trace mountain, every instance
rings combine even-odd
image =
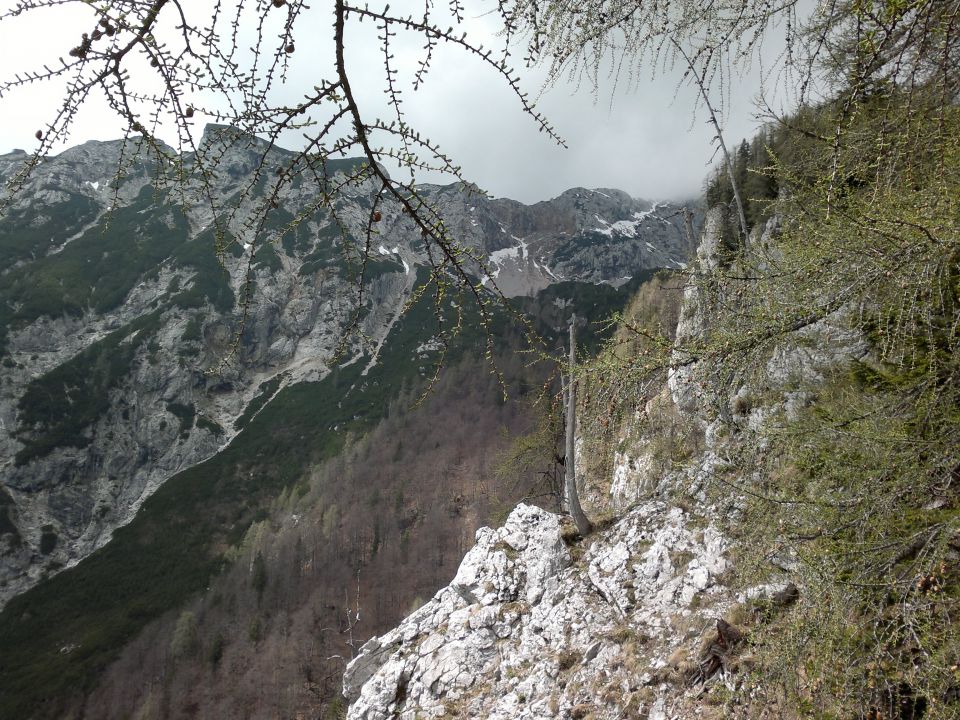
[[[123,142],[88,143],[43,161],[0,219],[2,384],[0,388],[0,574],[0,717],[121,717],[172,696],[178,683],[195,688],[198,672],[221,676],[224,668],[311,667],[311,678],[298,692],[297,706],[316,709],[337,699],[340,671],[334,658],[352,653],[353,643],[389,628],[409,604],[436,591],[475,530],[533,491],[530,478],[498,469],[502,453],[536,423],[535,389],[549,385],[552,362],[531,363],[525,332],[505,309],[491,303],[486,329],[471,298],[452,293],[440,302],[417,291],[430,281],[430,261],[419,231],[396,205],[385,201],[365,260],[366,229],[377,188],[344,182],[357,161],[329,163],[332,181],[345,184],[333,207],[317,209],[315,197],[295,179],[274,199],[266,227],[251,234],[244,213],[272,201],[255,168],[284,164],[292,154],[212,125],[198,151],[212,180],[202,188],[173,184],[162,164],[146,155],[134,161]],[[466,261],[480,288],[499,288],[550,344],[558,342],[572,310],[581,318],[583,341],[591,348],[611,330],[591,323],[619,310],[657,268],[681,268],[689,256],[689,229],[681,208],[635,200],[618,191],[575,189],[535,206],[486,197],[468,185],[419,187],[472,257]],[[184,690],[184,708],[203,707],[205,717],[263,699],[234,689],[231,698]],[[284,658],[284,640],[294,628],[318,639],[294,661]],[[371,609],[344,628],[345,599],[362,592]],[[146,663],[167,680],[162,688],[136,684]],[[12,179],[26,156],[0,156],[3,178]],[[490,337],[499,378],[484,363]],[[172,655],[170,636],[194,638]],[[206,618],[193,631],[189,617]]]
[[[4,377],[0,392],[0,477],[3,543],[0,559],[0,600],[5,601],[58,568],[69,567],[106,542],[166,479],[218,453],[284,387],[324,379],[349,325],[362,316],[341,363],[373,362],[428,261],[419,234],[394,203],[383,203],[383,220],[364,270],[368,287],[358,309],[354,290],[367,213],[375,191],[370,185],[344,188],[336,207],[342,230],[326,211],[310,211],[313,198],[306,186],[287,186],[257,243],[235,240],[245,231],[238,216],[224,220],[229,237],[221,257],[215,256],[216,224],[210,205],[199,198],[180,197],[153,160],[128,158],[132,149],[120,142],[90,142],[43,161],[9,205],[0,228],[0,340]],[[487,262],[475,272],[510,296],[529,296],[564,280],[618,285],[649,268],[682,266],[689,252],[680,212],[674,206],[637,201],[619,191],[575,189],[535,206],[487,198],[467,186],[423,186],[421,193],[441,211],[452,233]],[[232,144],[227,128],[209,126],[197,154],[216,158],[209,195],[222,207],[263,203],[265,189],[243,185],[266,151],[265,165],[281,164],[293,154],[258,142]],[[0,157],[0,177],[10,181],[26,158],[21,152]],[[254,292],[244,301],[248,272]],[[341,174],[356,164],[346,159],[339,167]],[[304,220],[291,229],[290,220],[302,214]]]
[[[797,348],[795,336],[782,339],[780,374],[763,375],[742,386],[723,389],[720,398],[700,389],[711,362],[697,362],[653,377],[638,407],[624,416],[607,415],[607,397],[596,407],[587,401],[582,409],[616,425],[601,445],[608,456],[605,466],[592,465],[587,444],[598,442],[598,417],[589,414],[580,420],[579,471],[587,513],[601,521],[592,536],[581,539],[571,518],[519,503],[500,527],[482,527],[449,583],[388,631],[367,641],[347,666],[342,680],[348,720],[376,720],[413,715],[462,718],[667,718],[722,717],[723,698],[744,686],[741,674],[752,660],[744,642],[754,612],[781,613],[796,601],[797,589],[785,571],[747,587],[735,572],[734,539],[728,519],[737,520],[736,500],[710,491],[711,478],[719,472],[747,472],[727,460],[753,439],[746,425],[761,433],[764,419],[779,414],[790,400],[788,379],[798,372],[827,368],[851,350],[856,341],[819,352],[832,327],[825,322]],[[704,291],[696,285],[681,288],[662,286],[658,303],[648,294],[629,322],[646,316],[665,326],[679,348],[710,333],[704,309]],[[694,272],[710,272],[722,254],[721,213],[710,211]],[[765,399],[727,419],[713,412],[713,400],[732,404],[734,396],[754,393],[763,386]],[[678,434],[675,447],[664,448],[666,433]]]

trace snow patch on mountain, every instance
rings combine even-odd
[[[591,231],[611,237],[615,235],[630,237],[636,237],[640,226],[650,217],[656,217],[656,213],[658,206],[655,204],[650,210],[634,212],[631,220],[621,220],[610,223],[595,213],[596,220],[601,223],[602,227],[592,228]]]

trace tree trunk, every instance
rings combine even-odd
[[[733,160],[725,143],[721,128],[706,88],[706,80],[696,69],[691,59],[677,41],[673,38],[672,43],[681,55],[686,63],[690,72],[693,76],[709,114],[710,121],[716,132],[716,138],[725,160],[725,164],[731,185],[739,220],[744,244],[749,239],[749,231],[745,215],[744,207],[734,171]]]
[[[697,241],[694,230],[693,222],[694,214],[688,207],[684,207],[684,229],[690,252],[689,258],[694,258],[697,253]]]
[[[576,388],[574,376],[575,360],[575,316],[572,316],[569,324],[570,342],[570,351],[568,376],[566,384],[566,457],[565,492],[568,510],[576,525],[581,536],[586,536],[592,531],[592,525],[585,515],[580,505],[576,483],[575,464]]]

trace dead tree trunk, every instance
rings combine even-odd
[[[587,536],[592,529],[592,525],[585,515],[580,504],[576,482],[575,463],[576,390],[576,385],[574,377],[575,361],[575,315],[571,317],[569,326],[570,344],[569,366],[566,384],[566,432],[565,493],[568,510],[576,525],[581,536]]]
[[[728,175],[731,185],[740,224],[743,240],[746,244],[749,236],[749,231],[739,187],[737,183],[732,157],[727,148],[720,125],[707,91],[706,78],[697,71],[691,59],[676,40],[671,41],[686,63],[689,71],[692,75],[709,114],[710,121],[716,132],[716,139],[723,154]]]
[[[690,252],[690,258],[696,257],[697,252],[697,241],[695,235],[693,222],[694,214],[688,207],[684,207],[684,230]]]

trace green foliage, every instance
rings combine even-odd
[[[343,720],[346,718],[347,710],[347,702],[343,697],[337,696],[329,703],[324,711],[323,720]]]
[[[239,430],[243,429],[264,405],[271,400],[276,393],[283,379],[279,374],[260,384],[258,393],[248,404],[241,415],[237,419],[234,424],[234,427]]]
[[[64,571],[11,601],[0,616],[0,717],[26,717],[42,698],[57,697],[62,701],[89,688],[98,672],[148,621],[177,606],[204,586],[221,564],[218,549],[235,543],[256,516],[257,510],[272,494],[300,479],[304,467],[340,450],[344,434],[332,429],[334,425],[363,424],[336,406],[337,400],[355,380],[361,368],[318,383],[304,383],[285,390],[219,455],[168,480],[149,498],[133,521],[115,532],[113,540],[76,567]],[[81,647],[69,655],[58,652],[66,641]]]
[[[224,636],[221,632],[217,632],[212,641],[207,654],[207,658],[211,666],[214,670],[218,667],[222,658],[226,643]]]
[[[0,267],[8,268],[20,261],[36,260],[46,256],[49,251],[64,243],[96,218],[99,208],[95,201],[81,194],[64,191],[68,199],[44,205],[42,214],[38,217],[35,208],[13,209],[7,211],[0,222]]]
[[[503,481],[515,476],[524,487],[515,487],[512,496],[529,496],[547,503],[554,501],[559,505],[562,493],[564,443],[563,432],[564,427],[562,403],[556,398],[541,396],[528,399],[532,406],[531,411],[537,421],[531,432],[513,437],[509,446],[497,459],[495,474]],[[512,507],[502,509],[509,513]]]
[[[252,263],[253,267],[262,267],[274,272],[282,270],[283,265],[273,243],[271,242],[265,242],[258,246],[255,251]]]
[[[266,564],[262,552],[258,550],[254,558],[251,568],[251,586],[257,595],[258,603],[262,601],[263,594],[267,586],[267,575]]]
[[[645,279],[612,325],[616,331],[607,334],[607,341],[594,359],[582,366],[578,399],[581,409],[579,420],[583,440],[582,465],[588,483],[604,495],[608,493],[612,475],[614,454],[626,434],[645,432],[653,438],[650,449],[658,470],[665,471],[684,461],[696,447],[702,433],[690,422],[679,416],[669,399],[660,396],[673,347],[685,278],[669,271],[659,271],[654,277]]]
[[[26,324],[42,316],[79,315],[89,309],[101,313],[117,307],[147,271],[152,269],[183,241],[186,234],[186,219],[176,210],[157,211],[166,201],[166,196],[156,196],[152,188],[145,188],[135,201],[105,217],[99,224],[68,244],[59,253],[42,257],[24,266],[20,272],[7,274],[0,278],[0,298],[17,308],[10,313],[9,321],[17,325]]]
[[[49,248],[49,243],[39,246],[34,253],[36,257],[17,271],[0,276],[0,350],[8,327],[22,327],[41,317],[78,316],[89,310],[100,313],[116,308],[148,272],[153,270],[186,238],[186,219],[175,209],[158,212],[167,200],[166,195],[157,195],[152,188],[145,188],[131,204],[106,215],[96,224],[55,254],[39,254]],[[79,230],[79,224],[95,215],[95,208],[78,196],[64,205],[54,206],[50,221],[31,230],[24,224],[25,242],[35,246],[38,241],[33,235],[33,230],[47,232],[56,243],[68,240],[67,232]],[[0,224],[0,248],[19,242],[21,230],[8,221]]]
[[[325,221],[317,233],[316,244],[313,250],[304,257],[299,273],[303,275],[309,275],[327,268],[337,268],[346,271],[351,267],[353,260],[350,256],[350,249],[358,246],[358,242],[341,227],[336,221]],[[302,245],[307,245],[314,241],[310,236],[297,241]],[[307,232],[307,226],[302,223],[298,228],[297,232]]]
[[[960,414],[960,111],[920,85],[908,91],[889,86],[801,113],[790,122],[797,130],[775,160],[779,182],[791,190],[777,205],[783,231],[768,247],[739,248],[726,259],[725,277],[708,279],[700,285],[711,333],[693,353],[713,359],[709,383],[761,381],[773,348],[830,347],[830,336],[861,338],[864,348],[838,362],[822,382],[809,372],[790,377],[795,389],[809,394],[812,403],[792,423],[771,423],[761,442],[745,442],[733,468],[761,468],[760,481],[750,488],[746,516],[738,521],[743,565],[753,581],[769,575],[771,549],[798,562],[793,575],[803,591],[797,607],[757,633],[753,641],[761,654],[762,702],[776,702],[806,717],[907,717],[950,718],[958,716],[956,668],[960,659],[960,500],[956,488]]]
[[[0,536],[8,535],[12,536],[15,547],[20,544],[21,537],[17,528],[11,516],[15,508],[15,502],[7,490],[0,483]]]
[[[616,327],[615,323],[610,322],[611,317],[623,310],[638,288],[654,276],[656,270],[643,270],[617,289],[609,285],[568,281],[552,284],[533,298],[518,298],[516,302],[519,308],[529,316],[535,319],[537,330],[548,342],[565,339],[568,319],[573,312],[586,323],[582,327],[578,326],[578,344],[588,354],[596,353],[603,342],[611,337]]]
[[[274,495],[300,482],[306,469],[338,453],[349,434],[361,433],[380,420],[393,399],[405,388],[424,382],[415,349],[439,330],[430,297],[421,297],[395,325],[374,367],[362,378],[363,360],[335,369],[320,382],[299,383],[282,389],[220,454],[169,479],[146,501],[133,521],[115,531],[112,541],[77,565],[62,572],[11,600],[0,616],[0,717],[30,717],[42,704],[45,717],[62,717],[59,711],[71,698],[88,692],[101,670],[149,621],[176,607],[208,585],[210,577],[223,566],[222,549],[237,544]],[[485,338],[474,315],[464,321],[471,323],[447,355],[450,360],[479,353],[485,346]],[[499,317],[493,331],[505,334],[505,318]],[[69,642],[78,646],[72,653],[59,652]]]
[[[198,647],[198,641],[197,620],[194,612],[185,609],[179,614],[170,643],[171,654],[175,659],[194,654]]]
[[[52,525],[45,525],[42,529],[41,541],[39,547],[41,554],[48,555],[55,549],[58,542],[58,537]]]
[[[191,316],[181,336],[181,342],[198,342],[202,340],[202,329],[204,318],[202,314],[198,313]]]
[[[90,440],[84,432],[110,408],[110,391],[120,385],[129,372],[138,348],[155,333],[159,322],[159,311],[139,319],[90,346],[70,360],[30,382],[18,403],[19,421],[17,436],[25,445],[16,455],[15,462],[21,466],[35,458],[44,456],[57,447],[84,447]]]
[[[769,217],[773,201],[778,197],[780,182],[773,160],[788,141],[785,134],[776,132],[773,127],[767,127],[749,142],[743,139],[733,155],[733,176],[741,195],[748,228],[757,227]],[[704,193],[707,206],[728,208],[723,229],[725,239],[730,246],[735,245],[740,231],[734,208],[734,195],[729,173],[726,164],[715,166],[706,182]]]
[[[224,429],[215,421],[203,415],[199,415],[196,420],[196,428],[203,429],[209,431],[212,435],[219,436],[225,433]]]
[[[295,219],[295,226],[282,234],[280,241],[285,253],[289,256],[304,252],[310,248],[314,241],[314,235],[309,223],[302,219],[298,220]],[[329,220],[325,213],[317,212],[313,218],[319,225],[328,222]]]
[[[388,273],[403,272],[404,270],[402,263],[396,259],[383,258],[371,258],[362,264],[365,280],[371,280]],[[356,272],[359,273],[359,267]]]
[[[173,303],[185,309],[202,307],[207,301],[221,313],[228,313],[234,308],[235,300],[228,274],[219,261],[217,253],[225,247],[232,247],[237,245],[228,232],[223,238],[218,238],[217,229],[212,225],[191,240],[180,245],[173,254],[172,258],[178,265],[195,269],[196,273],[192,280],[190,288],[181,292],[172,298]]]
[[[285,208],[281,206],[271,208],[271,212],[267,216],[263,224],[263,229],[268,231],[273,230],[284,230],[293,224],[298,225],[296,221],[296,217]],[[265,244],[272,244],[271,241]]]
[[[957,82],[955,12],[932,0],[911,3],[866,2],[842,5],[841,25],[818,29],[814,41],[830,45],[835,98],[803,109],[736,150],[734,174],[747,199],[747,216],[755,231],[747,244],[726,228],[718,269],[693,276],[696,308],[706,330],[678,345],[655,319],[622,318],[621,329],[590,376],[589,401],[599,412],[584,413],[585,455],[595,443],[610,451],[623,418],[642,417],[648,430],[663,425],[656,408],[671,401],[662,391],[667,369],[683,364],[700,390],[708,421],[718,416],[734,439],[724,450],[724,465],[709,478],[715,506],[737,508],[727,528],[744,585],[790,578],[801,588],[798,601],[788,609],[766,615],[750,634],[756,669],[737,697],[739,717],[870,718],[947,720],[960,716],[960,496],[957,491],[960,438],[960,111],[954,101]],[[767,418],[762,428],[735,415],[780,402],[791,392],[790,412]],[[728,205],[731,195],[725,168],[707,180],[710,203]],[[777,216],[780,234],[762,239],[757,229],[769,213]],[[658,434],[653,453],[677,454],[665,433]]]
[[[196,414],[195,407],[191,404],[187,405],[177,402],[167,403],[166,410],[178,418],[180,424],[179,429],[181,437],[186,437],[194,425]]]
[[[252,619],[249,625],[247,635],[250,642],[255,644],[260,642],[263,638],[265,629],[263,620],[258,615]]]
[[[960,397],[955,388],[943,388],[903,401],[917,390],[914,378],[894,371],[898,386],[882,388],[857,380],[855,375],[841,373],[818,391],[817,403],[800,420],[770,437],[782,451],[777,459],[767,463],[769,479],[762,488],[763,497],[780,497],[779,503],[752,497],[742,524],[749,529],[742,541],[759,572],[764,571],[759,558],[774,546],[793,553],[799,564],[793,576],[805,594],[793,612],[779,618],[755,638],[765,657],[764,672],[775,675],[778,687],[795,685],[792,673],[777,668],[803,668],[804,679],[792,697],[814,715],[860,706],[888,708],[946,698],[956,681],[955,670],[960,647],[955,618],[960,608],[960,577],[956,541],[960,520],[950,477],[955,473],[954,450],[960,440]],[[931,714],[946,717],[957,708],[949,702]]]

